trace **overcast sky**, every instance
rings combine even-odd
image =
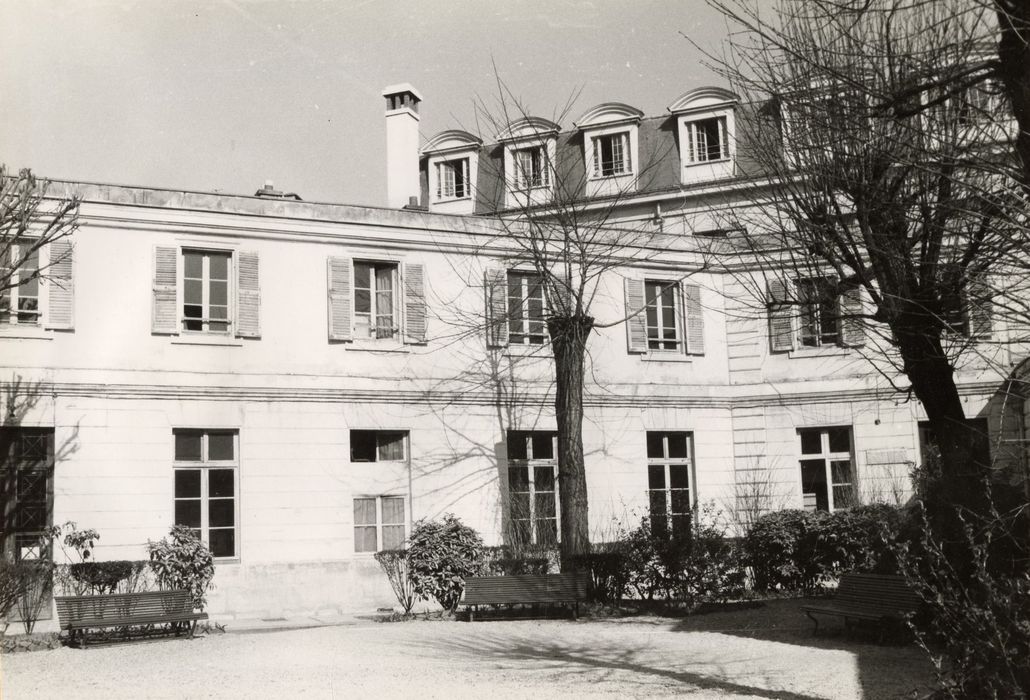
[[[576,91],[581,91],[564,126],[601,101],[621,101],[658,115],[681,94],[700,85],[718,83],[683,34],[717,50],[726,31],[725,23],[700,0],[462,0],[204,1],[0,0],[0,161],[50,178],[251,194],[267,180],[308,200],[385,206],[385,144],[383,87],[408,81],[422,92],[422,140],[446,128],[471,127],[475,99],[494,100],[497,93],[492,60],[502,78],[536,115],[552,118]]]

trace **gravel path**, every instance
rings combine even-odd
[[[633,618],[603,621],[560,621],[415,622],[334,627],[264,633],[212,635],[191,641],[169,640],[0,656],[3,700],[50,698],[198,698],[249,697],[290,698],[417,697],[421,698],[644,697],[689,695],[708,698],[901,698],[930,683],[929,665],[916,647],[881,646],[831,635],[812,639],[810,629],[792,617],[792,627],[776,623],[765,609],[685,618]]]

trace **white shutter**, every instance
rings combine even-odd
[[[45,328],[59,330],[72,330],[74,326],[73,250],[71,242],[66,237],[52,242],[48,245],[49,259],[47,274],[49,281],[49,298],[47,312],[45,316]]]
[[[701,301],[701,289],[699,285],[687,284],[682,286],[686,320],[685,327],[686,353],[692,355],[704,355],[704,332],[703,309]]]
[[[969,276],[967,283],[963,301],[966,306],[965,310],[968,318],[969,333],[971,338],[990,338],[992,331],[993,302],[989,284],[985,275]]]
[[[426,342],[427,324],[427,314],[425,290],[424,265],[417,263],[406,263],[403,268],[404,311],[405,313],[404,322],[403,339],[404,343],[420,344]]]
[[[647,353],[647,342],[646,313],[643,309],[645,305],[644,281],[637,279],[626,279],[624,283],[625,291],[625,306],[627,333],[628,353]]]
[[[601,173],[601,156],[600,139],[596,137],[592,139],[593,163],[593,177],[600,177]]]
[[[865,327],[864,320],[860,317],[864,310],[863,289],[860,285],[849,285],[843,289],[840,298],[841,332],[842,345],[849,347],[859,347],[865,345]]]
[[[328,313],[328,334],[330,340],[343,341],[352,341],[352,289],[351,280],[352,260],[347,257],[328,257],[327,264]]]
[[[632,172],[632,163],[630,143],[630,133],[628,132],[623,135],[624,148],[623,153],[625,168],[626,173]]]
[[[237,337],[246,338],[260,338],[260,297],[259,256],[257,252],[251,251],[241,251],[237,256],[236,274],[237,316],[237,321],[235,325]]]
[[[792,298],[790,288],[792,284],[789,280],[779,279],[770,279],[768,283],[769,301],[769,319],[770,347],[772,352],[784,352],[793,350],[795,346],[795,337],[793,323],[794,308],[789,303]]]
[[[696,131],[695,125],[692,123],[687,123],[685,128],[687,139],[687,158],[688,162],[693,163],[697,162]]]
[[[159,334],[179,334],[179,313],[177,295],[178,280],[177,271],[179,252],[178,247],[159,246],[155,248],[152,313],[152,333]]]
[[[507,271],[502,268],[490,268],[485,271],[486,315],[487,325],[487,344],[491,347],[504,347],[508,345],[507,283]]]

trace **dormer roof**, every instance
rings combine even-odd
[[[739,98],[735,93],[723,88],[711,86],[707,86],[694,89],[682,95],[668,107],[669,112],[674,114],[723,107],[739,103]]]
[[[642,111],[624,103],[614,102],[606,102],[593,107],[581,116],[574,124],[575,128],[582,129],[597,126],[604,126],[623,123],[638,123],[644,116]]]
[[[484,143],[481,139],[466,131],[457,129],[438,132],[422,149],[422,154],[428,154],[470,149],[478,149]]]
[[[535,117],[524,117],[509,124],[497,137],[498,142],[508,142],[557,135],[562,128],[557,123],[543,118]]]

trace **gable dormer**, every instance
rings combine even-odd
[[[457,214],[473,214],[475,205],[475,185],[478,181],[478,157],[483,141],[464,130],[447,130],[436,135],[422,148],[422,156],[426,162],[428,189],[428,206],[430,211]]]
[[[739,99],[737,95],[725,89],[716,87],[701,87],[685,93],[668,108],[676,120],[680,155],[680,184],[688,184],[730,177],[734,174],[734,163],[736,155],[736,140],[735,115]]]
[[[584,146],[584,163],[586,175],[586,193],[587,197],[610,195],[636,191],[640,172],[639,149],[639,124],[644,112],[623,103],[608,102],[596,106],[585,113],[575,123],[576,128],[582,133]]]
[[[536,117],[524,117],[508,125],[497,137],[497,141],[503,145],[504,157],[505,207],[512,208],[545,204],[552,200],[557,152],[557,137],[561,126],[549,120]]]

